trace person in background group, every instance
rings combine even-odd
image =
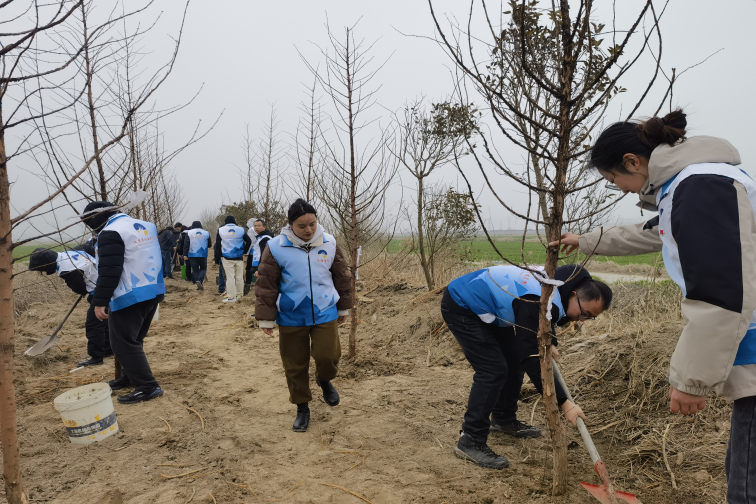
[[[168,278],[173,279],[172,272],[172,259],[176,246],[176,237],[175,230],[172,226],[168,226],[159,233],[159,240],[160,244],[163,268],[163,278]]]
[[[193,280],[197,286],[197,290],[204,290],[203,284],[205,279],[207,266],[207,260],[209,249],[212,245],[209,232],[203,229],[200,221],[194,221],[190,231],[185,234],[183,248],[185,254],[184,259],[192,264]]]
[[[724,465],[728,481],[727,503],[732,504],[756,504],[756,183],[740,166],[741,160],[737,149],[725,139],[706,136],[686,137],[687,118],[681,109],[662,117],[653,117],[645,121],[631,121],[612,124],[601,133],[591,150],[589,163],[608,181],[624,192],[638,193],[643,208],[658,210],[659,214],[648,222],[595,231],[580,236],[568,233],[549,246],[563,245],[569,253],[578,248],[585,252],[603,255],[632,255],[661,251],[666,271],[683,292],[682,313],[686,323],[671,357],[668,376],[671,413],[693,415],[704,409],[707,396],[713,392],[733,401],[729,443]]]
[[[180,266],[182,261],[181,262],[181,257],[178,253],[177,249],[178,245],[178,242],[181,237],[182,232],[184,228],[183,224],[181,222],[177,222],[174,226],[174,231],[173,233],[175,246],[174,244],[173,250],[171,267],[172,273],[176,266]]]
[[[242,227],[237,225],[234,217],[230,215],[225,218],[225,224],[218,229],[214,251],[215,264],[222,264],[225,273],[227,297],[223,302],[234,303],[243,295],[244,283],[243,277],[244,271],[243,255],[245,250],[252,244],[251,240]]]
[[[183,259],[188,255],[188,250],[184,250],[184,245],[186,236],[189,231],[192,227],[186,227],[188,228],[183,228],[181,233],[177,242],[177,248],[176,252],[179,257],[180,265],[183,265],[184,267],[186,277],[185,280],[189,282],[193,281],[192,269],[190,261]]]
[[[97,266],[93,249],[91,255],[85,252],[86,246],[79,246],[69,251],[58,253],[42,248],[35,249],[30,258],[29,265],[30,270],[43,272],[49,275],[56,273],[62,278],[73,292],[82,296],[86,296],[90,305],[86,315],[85,332],[88,341],[87,348],[89,359],[78,363],[78,366],[102,365],[105,358],[113,355],[110,345],[107,321],[100,321],[95,315],[95,307],[93,303],[93,294],[97,280]]]
[[[345,322],[354,300],[349,267],[334,237],[326,233],[318,223],[315,209],[304,200],[298,199],[288,210],[288,225],[284,227],[280,235],[269,240],[267,250],[262,254],[256,286],[256,318],[265,333],[271,336],[276,322],[279,326],[279,347],[290,395],[290,402],[297,405],[297,415],[292,428],[295,432],[304,432],[308,429],[310,417],[309,403],[312,399],[309,383],[309,367],[311,355],[316,365],[316,383],[321,387],[325,402],[330,406],[339,405],[340,397],[330,381],[336,377],[341,353],[338,324]]]
[[[97,264],[98,276],[93,296],[96,317],[100,320],[108,320],[111,347],[123,370],[120,377],[107,383],[113,391],[133,386],[135,391],[117,398],[119,403],[130,404],[153,399],[163,395],[163,391],[155,380],[143,349],[143,344],[159,302],[163,300],[166,291],[162,273],[162,264],[156,226],[152,223],[135,219],[125,214],[109,209],[114,206],[108,202],[92,202],[85,207],[82,219],[86,225],[98,232],[97,247]]]
[[[538,391],[542,394],[542,385],[538,343],[541,285],[533,272],[514,266],[495,266],[467,274],[452,281],[446,289],[441,302],[442,316],[475,372],[458,444],[453,451],[454,455],[485,468],[501,470],[509,466],[509,461],[491,450],[486,443],[490,431],[503,433],[519,438],[540,437],[540,430],[517,420],[518,402],[525,372]],[[572,321],[593,319],[610,306],[613,292],[602,282],[594,281],[586,270],[579,266],[567,265],[556,269],[555,279],[564,283],[555,290],[550,319],[558,326]],[[581,408],[569,400],[555,378],[555,390],[558,403],[568,421],[575,426],[578,417],[585,418]],[[552,357],[558,358],[556,347],[552,346]]]
[[[257,272],[260,260],[269,240],[274,236],[267,228],[265,221],[258,219],[252,220],[252,227],[254,234],[252,245],[248,253],[248,257],[246,269],[246,284],[250,285],[256,282],[255,272]]]

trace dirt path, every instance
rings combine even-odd
[[[109,440],[89,446],[71,445],[65,437],[60,418],[52,406],[52,399],[68,386],[111,378],[112,359],[102,367],[67,373],[86,352],[83,331],[84,309],[78,308],[59,347],[32,361],[19,355],[65,311],[65,299],[58,304],[37,305],[19,318],[18,365],[19,414],[25,484],[33,500],[60,503],[135,503],[233,502],[360,503],[358,494],[373,503],[430,502],[464,503],[545,502],[584,504],[589,499],[578,484],[580,479],[592,481],[590,461],[574,433],[569,453],[573,473],[568,496],[554,499],[546,495],[550,479],[550,451],[542,438],[524,441],[495,435],[489,440],[492,448],[510,459],[512,467],[504,471],[484,470],[457,460],[450,453],[457,439],[472,373],[452,337],[429,321],[438,320],[437,295],[412,303],[423,291],[403,284],[373,293],[363,306],[357,361],[343,363],[340,377],[334,382],[342,397],[342,404],[330,409],[321,399],[313,380],[312,422],[308,433],[291,432],[296,409],[290,403],[278,352],[277,332],[272,338],[246,326],[253,311],[252,296],[234,305],[222,304],[211,288],[199,294],[183,282],[173,281],[145,347],[156,377],[167,394],[158,400],[131,406],[115,405],[121,432]],[[657,485],[641,494],[646,503],[676,502],[665,487]],[[520,418],[528,421],[534,411],[535,424],[543,426],[541,406],[522,403]],[[608,446],[598,437],[598,444],[612,460]],[[204,430],[199,417],[182,405],[192,408],[204,419]],[[342,345],[346,344],[346,330],[342,328]]]

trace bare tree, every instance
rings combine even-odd
[[[473,135],[475,127],[475,118],[470,106],[445,102],[434,104],[430,111],[426,109],[423,100],[419,99],[405,105],[402,115],[395,118],[398,139],[397,146],[392,152],[399,162],[416,179],[416,223],[415,230],[417,241],[415,249],[419,254],[428,289],[433,290],[435,286],[435,278],[433,272],[433,258],[440,249],[435,246],[440,245],[440,241],[435,240],[433,245],[426,242],[426,225],[425,220],[426,203],[424,199],[426,195],[426,179],[437,169],[451,162],[468,148],[466,141]],[[427,209],[436,204],[435,200]],[[434,197],[439,196],[431,191]]]
[[[362,248],[385,236],[386,213],[385,204],[386,192],[397,170],[388,151],[390,131],[362,117],[376,103],[375,96],[378,88],[372,88],[374,78],[383,65],[372,68],[371,46],[354,39],[354,26],[344,28],[343,38],[337,37],[326,24],[329,46],[319,49],[324,59],[325,76],[302,55],[303,60],[332,102],[333,110],[331,118],[333,141],[324,141],[328,167],[318,181],[318,197],[325,204],[343,242],[347,245],[352,275],[352,286],[355,291],[358,271],[358,261]],[[357,307],[356,303],[351,312],[348,357],[356,356]],[[371,128],[377,131],[377,140],[363,142],[360,133]]]
[[[67,230],[81,225],[79,220],[67,225],[57,223],[56,211],[72,202],[67,192],[93,169],[99,159],[126,137],[129,123],[140,108],[144,107],[172,70],[179,48],[183,23],[170,59],[133,98],[119,126],[113,125],[112,134],[97,137],[97,148],[81,161],[58,184],[51,184],[48,195],[19,212],[12,208],[8,163],[20,156],[39,158],[37,176],[43,180],[58,180],[49,172],[61,156],[60,138],[70,133],[68,116],[86,91],[87,86],[76,87],[77,79],[89,80],[82,58],[92,40],[91,35],[101,30],[103,26],[112,22],[112,18],[97,26],[87,25],[87,36],[71,51],[61,50],[61,33],[67,30],[77,31],[80,21],[76,16],[87,11],[84,1],[59,0],[43,4],[30,0],[26,2],[2,2],[0,8],[7,32],[0,34],[0,102],[3,106],[0,110],[0,442],[2,446],[5,493],[9,504],[28,503],[22,484],[16,423],[15,394],[13,384],[14,346],[14,331],[12,254],[14,248],[23,243],[61,234]],[[43,222],[48,214],[56,218],[55,230],[40,230],[37,235],[13,242],[13,232],[23,225],[33,229],[40,228],[34,221]],[[101,195],[100,188],[82,197],[96,197]],[[12,139],[7,135],[11,128],[18,133]],[[8,142],[15,143],[10,149]]]
[[[547,242],[558,241],[564,227],[601,213],[613,200],[600,197],[592,203],[605,203],[604,207],[584,206],[571,219],[565,219],[565,201],[571,196],[586,190],[600,181],[586,180],[581,170],[591,135],[600,125],[609,102],[624,90],[619,82],[645,52],[649,52],[651,37],[657,39],[656,66],[638,103],[630,112],[629,118],[647,95],[658,75],[662,47],[657,12],[652,0],[643,2],[626,26],[617,27],[613,20],[610,28],[598,21],[593,0],[547,2],[510,0],[508,12],[493,14],[485,0],[471,0],[468,22],[461,26],[453,23],[444,29],[434,9],[433,0],[428,0],[441,46],[486,105],[490,129],[480,129],[476,139],[482,143],[483,152],[471,151],[488,188],[504,208],[517,217],[545,232]],[[552,329],[547,309],[554,285],[543,282],[540,313],[539,343],[545,407],[554,450],[554,494],[563,494],[567,489],[566,437],[556,401],[550,350]],[[529,192],[528,210],[515,209],[501,196],[492,179],[491,174],[504,175],[509,182]],[[504,160],[494,145],[503,139],[526,152],[527,161],[523,170],[516,169]],[[553,280],[558,261],[558,247],[549,247],[546,253],[545,274]],[[486,23],[485,33],[474,34],[468,31],[476,14]],[[642,37],[634,54],[629,54],[629,41]],[[649,20],[650,29],[638,32],[644,20]],[[530,268],[526,263],[523,246],[523,267]],[[468,180],[464,171],[459,172]]]
[[[296,175],[289,184],[296,194],[312,204],[316,204],[315,180],[322,167],[324,157],[320,143],[323,136],[321,129],[322,121],[322,106],[317,95],[317,78],[314,78],[312,85],[306,88],[307,100],[301,103],[299,107],[301,114],[293,139],[292,152],[293,150],[292,161],[294,165]]]

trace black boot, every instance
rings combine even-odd
[[[131,383],[129,379],[125,374],[121,374],[119,378],[109,381],[108,384],[112,390],[120,390],[126,388],[131,387]]]
[[[309,408],[308,403],[297,404],[297,416],[294,423],[292,428],[294,432],[306,432],[308,429],[310,417],[310,412]]]
[[[541,430],[538,428],[517,420],[503,421],[492,420],[490,427],[491,432],[501,432],[517,438],[535,438],[541,436]]]
[[[144,390],[136,390],[128,394],[118,397],[117,401],[122,404],[133,404],[154,399],[163,395],[164,391],[158,386]]]
[[[103,358],[95,358],[93,357],[89,359],[78,363],[78,366],[83,367],[88,366],[92,366],[101,365],[104,363]]]
[[[489,448],[486,443],[477,443],[468,435],[463,432],[460,437],[458,444],[453,451],[454,455],[461,459],[470,461],[482,467],[492,469],[501,470],[509,466],[509,462],[505,457],[498,455]]]
[[[323,397],[325,401],[328,405],[332,407],[338,405],[340,401],[340,398],[338,393],[331,383],[330,381],[323,381],[316,379],[316,384],[320,386],[323,392]]]

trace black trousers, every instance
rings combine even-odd
[[[756,504],[756,484],[754,484],[754,474],[756,474],[756,395],[734,400],[731,422],[730,438],[726,456],[725,467],[728,483],[727,503],[732,504]]]
[[[251,254],[247,256],[245,272],[245,284],[249,284],[253,283],[254,277],[254,273],[258,268],[253,266],[253,258]]]
[[[101,359],[112,354],[109,338],[108,324],[108,320],[100,321],[95,315],[95,308],[92,302],[93,296],[89,295],[87,300],[90,304],[87,312],[85,324],[85,332],[87,340],[87,352],[90,357],[94,359]]]
[[[475,313],[458,305],[446,291],[442,299],[441,310],[443,319],[463,350],[474,371],[473,380],[463,424],[463,431],[476,442],[486,443],[490,428],[491,415],[498,423],[516,419],[519,398],[524,376],[515,346],[514,328],[503,328],[483,322]]]
[[[110,312],[108,320],[111,347],[116,357],[122,366],[122,373],[128,377],[132,385],[138,390],[149,390],[158,385],[153,375],[143,349],[143,344],[159,302],[163,297],[162,295],[152,300],[144,301],[119,310]]]
[[[206,274],[207,266],[207,257],[190,257],[189,262],[192,268],[192,281],[196,283],[197,282],[204,282]]]
[[[186,281],[191,282],[193,282],[192,264],[191,260],[184,260],[184,263],[186,271]]]

